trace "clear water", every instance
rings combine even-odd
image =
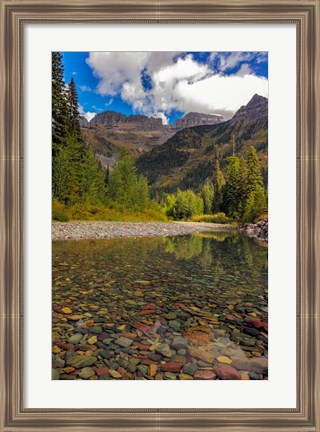
[[[101,240],[53,241],[53,368],[59,372],[60,379],[241,379],[267,379],[268,325],[267,309],[268,251],[266,245],[232,231],[222,233],[207,233],[173,237]],[[66,372],[64,368],[70,365],[69,356],[86,355],[97,359],[90,366],[94,375],[87,377],[80,366]],[[171,350],[167,356],[160,352],[165,344]],[[173,339],[178,336],[183,338],[182,344],[176,343],[172,347]],[[127,346],[118,345],[123,338],[131,345]],[[138,360],[137,369],[132,365]]]

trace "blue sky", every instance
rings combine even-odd
[[[240,106],[246,104],[255,93],[268,97],[268,54],[264,52],[63,52],[64,76],[67,84],[73,76],[77,86],[81,113],[88,119],[100,112],[111,110],[127,114],[142,114],[162,118],[163,123],[170,124],[186,113],[191,111],[222,115],[228,120]]]

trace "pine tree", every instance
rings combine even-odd
[[[242,156],[240,159],[240,165],[239,194],[239,200],[238,211],[240,218],[244,213],[244,209],[246,196],[245,193],[246,183],[247,169],[246,162]]]
[[[68,123],[69,119],[68,114],[67,99],[65,91],[65,86],[63,74],[64,71],[62,61],[62,55],[58,52],[53,52],[52,55],[52,189],[53,197],[57,197],[57,193],[62,194],[62,179],[64,175],[61,171],[61,164],[65,165],[66,161],[66,154],[62,154],[58,161],[59,153],[66,145],[68,134]],[[55,172],[58,168],[59,172]]]
[[[245,203],[244,210],[243,221],[248,222],[253,222],[265,209],[266,202],[263,188],[261,186],[257,186],[255,190],[251,192],[248,198]]]
[[[81,201],[92,204],[96,204],[103,200],[105,193],[105,175],[98,162],[91,148],[87,148],[80,169],[81,169],[80,190]]]
[[[241,181],[240,166],[240,162],[239,157],[233,156],[228,158],[228,165],[226,171],[226,182],[223,193],[223,209],[228,216],[235,218],[237,218],[239,214],[239,206],[241,199]]]
[[[247,222],[251,222],[263,212],[266,208],[266,201],[264,189],[263,184],[263,180],[261,172],[257,155],[255,148],[251,145],[249,152],[246,162],[246,176],[244,188],[244,197],[243,201],[244,203],[242,219]]]
[[[251,145],[246,161],[246,170],[247,168],[246,178],[245,193],[248,198],[251,192],[255,190],[256,186],[260,185],[259,186],[263,187],[263,180],[260,167],[259,162],[255,148]]]
[[[74,137],[70,136],[66,139],[65,145],[59,149],[59,153],[54,160],[53,181],[53,196],[65,204],[70,205],[74,204],[80,201],[81,193],[81,181],[83,157],[82,155],[83,151],[83,144],[78,142]]]
[[[213,180],[214,196],[212,208],[212,212],[215,213],[220,211],[221,209],[223,198],[223,186],[225,185],[225,181],[224,176],[220,168],[220,163],[218,159],[216,159],[214,172],[213,173]]]
[[[78,95],[74,79],[72,76],[68,88],[68,97],[69,119],[69,130],[70,134],[77,138],[79,140],[83,140],[80,127],[79,117],[81,115],[79,114],[78,101]]]
[[[62,62],[62,55],[58,52],[53,52],[52,55],[52,153],[53,159],[57,154],[60,146],[65,144],[68,133],[68,125],[69,117],[66,94],[65,91],[65,85],[63,75],[64,70]]]
[[[54,159],[54,162],[52,174],[52,183],[53,197],[57,198],[61,202],[68,205],[71,194],[70,173],[70,154],[69,147],[65,146],[60,148],[59,152]]]

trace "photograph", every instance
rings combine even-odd
[[[268,52],[52,52],[52,380],[268,380]]]
[[[184,431],[320,431],[319,389],[319,250],[320,217],[319,201],[320,81],[314,78],[320,75],[320,2],[316,0],[239,0],[235,3],[221,0],[189,1],[164,0],[160,2],[80,0],[72,3],[61,0],[0,0],[0,40],[3,54],[0,66],[0,111],[1,282],[0,371],[0,431],[11,432],[82,430],[87,432]]]

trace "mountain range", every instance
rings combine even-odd
[[[213,115],[198,113],[189,113],[179,119],[172,125],[164,125],[160,118],[149,117],[142,115],[127,115],[113,111],[107,111],[97,114],[89,123],[84,117],[80,117],[80,123],[85,140],[92,147],[104,166],[108,165],[112,166],[116,161],[121,148],[125,145],[135,157],[149,151],[154,147],[163,144],[177,132],[183,128],[201,125],[211,125],[220,123],[224,121],[223,117],[219,115]]]
[[[102,126],[112,126],[124,124],[133,124],[139,130],[153,130],[170,129],[174,131],[182,128],[200,125],[204,125],[220,123],[224,121],[223,116],[214,114],[206,114],[195,112],[190,112],[175,121],[173,125],[163,125],[161,118],[148,117],[144,115],[127,115],[109,110],[97,114],[88,122],[86,118],[82,117],[80,119],[80,124],[82,127],[95,126],[99,125]]]
[[[251,145],[255,145],[261,165],[265,183],[267,182],[268,156],[268,99],[262,96],[254,95],[247,105],[241,107],[230,120],[225,121],[222,116],[197,113],[189,113],[179,119],[172,125],[163,125],[161,119],[151,118],[141,115],[134,115],[128,116],[112,111],[108,111],[98,114],[89,122],[81,120],[83,134],[87,142],[91,145],[103,164],[111,167],[117,160],[120,149],[125,145],[136,158],[136,164],[138,172],[146,176],[154,194],[158,192],[171,192],[179,188],[183,189],[190,188],[197,190],[206,179],[212,175],[215,157],[219,157],[222,170],[226,167],[228,157],[233,154],[240,155],[245,155]]]

